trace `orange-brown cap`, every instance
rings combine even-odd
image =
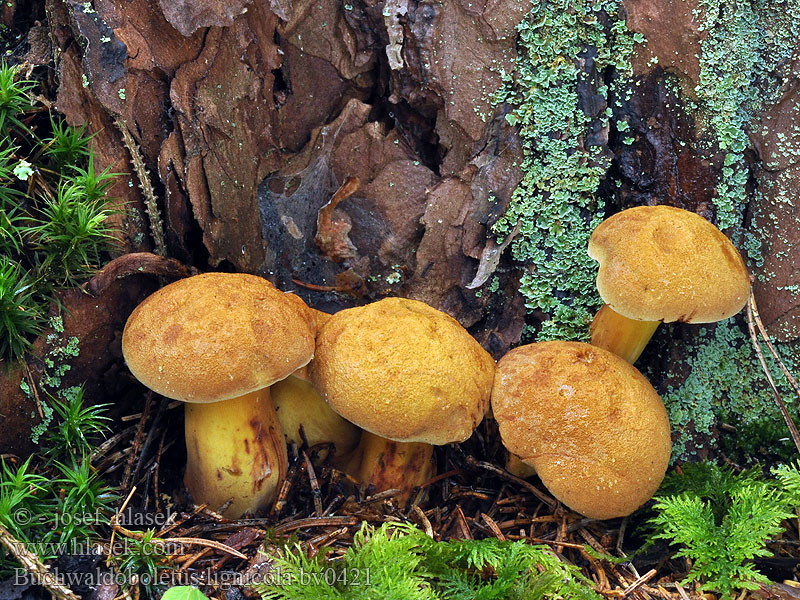
[[[263,278],[246,274],[208,273],[177,281],[152,294],[134,310],[127,322],[123,334],[122,347],[125,360],[133,375],[149,388],[166,397],[191,402],[214,402],[234,398],[267,386],[287,376],[310,360],[314,351],[314,318],[301,300],[278,290]]]
[[[375,434],[395,441],[422,442],[438,445],[466,440],[487,412],[494,372],[494,360],[455,319],[418,301],[399,298],[387,298],[366,306],[343,310],[332,316],[318,333],[315,359],[309,366],[311,380],[333,409],[348,420]]]
[[[695,213],[670,206],[644,206],[628,209],[614,215],[599,225],[591,235],[588,254],[600,263],[597,285],[601,297],[617,313],[634,320],[699,323],[713,322],[727,318],[739,312],[747,301],[750,288],[749,275],[740,254],[727,237],[711,223]]]
[[[521,346],[508,352],[497,364],[492,396],[492,406],[505,446],[535,468],[543,483],[555,497],[574,510],[591,518],[605,519],[628,515],[650,498],[660,485],[667,468],[671,451],[670,428],[665,408],[654,388],[633,366],[610,352],[584,343],[552,341]]]
[[[315,332],[318,332],[327,321],[331,318],[330,314],[308,307],[314,317],[316,325],[316,329]]]

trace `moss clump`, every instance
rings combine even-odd
[[[528,599],[600,600],[590,581],[582,575],[579,568],[560,560],[549,547],[528,544],[525,540],[501,541],[496,539],[435,541],[410,523],[395,522],[375,528],[365,522],[354,537],[354,543],[340,560],[329,560],[325,549],[309,559],[307,550],[296,543],[290,543],[269,558],[276,568],[264,580],[251,587],[265,600],[299,600],[303,599],[352,600],[382,599],[387,600],[516,600]]]
[[[766,450],[771,457],[783,455],[793,450],[786,427],[769,389],[761,366],[753,351],[749,337],[733,318],[719,323],[714,328],[700,328],[697,337],[678,348],[678,354],[686,357],[684,366],[688,366],[689,374],[681,386],[667,388],[662,396],[668,411],[673,430],[678,436],[673,448],[673,462],[690,459],[696,448],[702,447],[702,439],[711,437],[720,423],[732,424],[736,429],[729,451],[738,453],[734,458],[750,459]],[[765,357],[791,413],[796,413],[796,397],[784,381],[766,348],[763,348]],[[782,359],[791,373],[797,364],[796,355],[788,345],[776,344]],[[668,373],[667,377],[676,377],[677,373]]]
[[[602,72],[611,66],[627,72],[635,40],[618,17],[619,2],[606,0],[546,0],[537,2],[519,27],[519,54],[514,72],[506,76],[504,87],[497,93],[496,100],[514,107],[505,117],[509,124],[518,125],[525,154],[523,165],[524,175],[505,214],[493,228],[499,236],[505,235],[520,221],[520,233],[511,246],[514,259],[529,266],[522,278],[520,286],[528,309],[543,311],[549,315],[538,334],[540,339],[586,339],[592,314],[601,303],[595,289],[596,264],[586,253],[589,235],[604,217],[604,202],[597,193],[610,161],[603,132],[608,123],[607,101],[610,88],[602,82]]]
[[[83,128],[70,128],[53,115],[48,117],[35,100],[35,82],[21,79],[19,70],[0,61],[0,362],[20,359],[46,324],[44,318],[58,288],[79,285],[98,267],[114,245],[114,231],[107,221],[113,212],[108,206],[107,194],[113,175],[107,171],[96,173],[90,142]]]
[[[786,489],[800,479],[800,473],[794,467],[785,467],[772,471],[778,476],[780,483],[762,478],[757,470],[738,473],[710,462],[686,466],[681,475],[671,474],[666,477],[655,504],[656,517],[649,522],[654,529],[654,539],[663,539],[680,548],[673,557],[688,557],[691,567],[683,584],[699,583],[699,591],[712,590],[719,592],[723,598],[732,598],[739,590],[758,589],[760,583],[769,583],[768,579],[754,567],[752,558],[773,556],[773,552],[767,548],[767,540],[783,532],[782,522],[791,517],[796,495]]]

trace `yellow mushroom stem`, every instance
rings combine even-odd
[[[614,311],[609,305],[604,305],[596,314],[590,328],[591,334],[591,344],[609,351],[632,364],[637,360],[653,335],[660,323],[659,321],[639,321],[627,318]]]
[[[232,499],[222,514],[230,519],[267,508],[275,498],[286,474],[288,460],[285,440],[270,398],[269,387],[233,399],[212,403],[186,403],[185,432],[187,452],[187,467],[184,481],[195,502],[208,504],[215,511]]]
[[[506,457],[505,466],[506,471],[517,477],[524,479],[532,476],[536,474],[536,471],[534,467],[526,463],[516,454],[508,452]]]
[[[373,484],[378,492],[390,489],[398,489],[397,499],[402,502],[407,501],[415,487],[420,486],[432,478],[436,471],[433,456],[433,445],[419,442],[399,442],[386,439],[363,430],[360,442],[347,462],[344,470],[364,484]]]
[[[271,388],[272,399],[283,430],[288,440],[300,446],[304,442],[300,434],[301,427],[310,447],[324,443],[333,443],[335,447],[335,454],[341,456],[353,450],[359,439],[360,429],[333,411],[305,376],[305,368],[297,371],[292,375],[274,384]]]

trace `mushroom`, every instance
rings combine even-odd
[[[515,476],[524,479],[531,477],[536,473],[534,468],[530,465],[526,463],[518,456],[510,452],[508,452],[506,456],[505,465],[505,470]]]
[[[320,444],[333,443],[336,456],[341,457],[351,452],[359,441],[361,429],[343,418],[330,408],[310,381],[307,366],[303,366],[288,377],[274,384],[271,388],[272,399],[281,425],[288,441],[300,446],[306,441],[310,447]],[[326,321],[331,317],[328,313],[309,308],[315,320],[315,335]]]
[[[365,430],[350,464],[351,473],[365,483],[373,483],[380,489],[399,488],[406,494],[433,475],[432,446],[464,441],[470,436],[487,411],[494,372],[494,360],[455,319],[418,301],[400,298],[386,298],[368,305],[340,311],[331,317],[318,334],[315,358],[309,366],[311,380],[334,411]]]
[[[335,448],[334,455],[343,457],[354,449],[360,438],[360,428],[345,419],[331,409],[308,378],[307,369],[303,367],[288,377],[274,384],[271,389],[272,399],[280,422],[288,441],[299,446],[306,442],[311,447],[320,444],[333,443]]]
[[[600,263],[596,286],[606,305],[596,315],[591,328],[591,343],[615,353],[633,364],[661,322],[711,323],[733,316],[743,308],[749,295],[750,283],[748,272],[738,251],[724,234],[707,220],[692,212],[669,206],[644,206],[628,209],[614,215],[599,225],[591,235],[588,250],[589,255]]]
[[[534,468],[542,482],[555,497],[572,509],[590,518],[606,519],[628,515],[649,499],[660,485],[668,465],[671,448],[669,421],[663,403],[649,382],[630,364],[608,351],[585,343],[552,341],[521,346],[508,352],[497,364],[492,394],[492,406],[504,446]]]
[[[231,501],[223,513],[230,518],[265,508],[274,498],[287,468],[286,444],[270,399],[269,386],[309,362],[314,352],[313,317],[300,299],[277,290],[263,278],[245,274],[208,273],[177,281],[152,294],[134,310],[127,322],[122,336],[122,350],[129,369],[138,380],[158,394],[185,402],[185,431],[187,454],[185,483],[194,500],[217,508]]]

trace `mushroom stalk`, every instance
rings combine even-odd
[[[359,428],[342,417],[332,410],[307,378],[306,369],[302,368],[283,380],[276,383],[271,387],[272,398],[280,423],[288,441],[301,445],[304,441],[300,433],[301,426],[309,447],[324,443],[333,443],[335,447],[334,455],[341,456],[353,450],[359,439]]]
[[[192,403],[185,406],[185,431],[187,454],[187,465],[184,482],[196,502],[206,503],[215,510],[232,500],[222,514],[235,517],[266,508],[274,499],[287,471],[287,452],[282,431],[270,398],[269,388],[264,388],[233,399],[210,403]]]
[[[524,479],[532,476],[536,474],[536,471],[534,467],[524,462],[518,455],[508,452],[506,457],[505,466],[506,471],[517,477]]]
[[[637,360],[653,335],[660,323],[659,321],[634,320],[618,314],[607,303],[596,314],[591,325],[591,344],[609,351],[622,358],[632,364]]]
[[[433,445],[419,442],[399,442],[380,437],[367,431],[363,431],[360,442],[344,469],[361,482],[374,485],[377,491],[392,489],[399,489],[398,499],[403,502],[409,498],[415,487],[420,486],[433,477],[436,471],[433,459]]]

